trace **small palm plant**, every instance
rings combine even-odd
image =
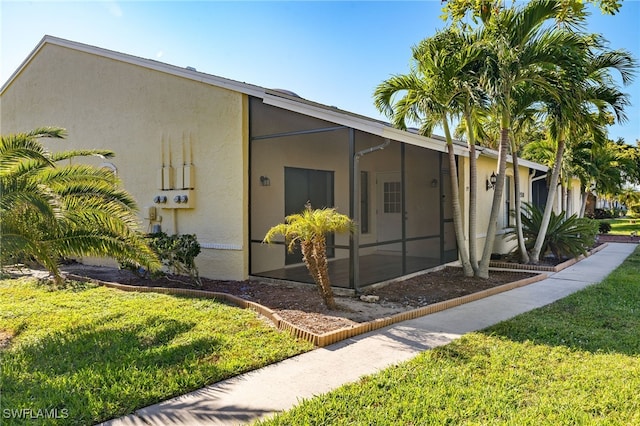
[[[111,157],[114,153],[104,150],[80,150],[55,153],[49,152],[38,139],[43,138],[59,139],[65,137],[65,130],[58,128],[40,128],[27,133],[12,134],[0,137],[0,240],[2,247],[2,260],[33,259],[48,269],[58,284],[63,281],[58,264],[62,258],[77,256],[106,256],[128,261],[149,269],[158,269],[161,265],[142,237],[136,215],[136,203],[132,196],[120,186],[120,180],[110,171],[82,164],[60,165],[61,161],[83,156]]]
[[[292,252],[297,242],[300,244],[303,260],[311,275],[317,285],[321,296],[326,306],[330,309],[337,309],[330,283],[326,250],[326,233],[338,233],[351,232],[355,229],[353,223],[349,217],[339,213],[333,208],[313,209],[310,203],[306,203],[304,212],[287,216],[285,222],[272,227],[265,236],[264,242],[271,243],[276,236],[283,235],[289,251]]]

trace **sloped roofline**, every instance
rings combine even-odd
[[[441,138],[422,136],[418,134],[393,128],[388,123],[314,102],[278,91],[201,72],[193,69],[176,66],[150,59],[143,58],[69,40],[64,39],[46,34],[28,56],[0,88],[0,96],[6,90],[29,64],[38,53],[48,44],[59,46],[95,55],[181,77],[259,98],[266,104],[328,121],[385,138],[442,152],[446,152],[446,145]],[[454,148],[455,155],[469,156],[466,146],[461,143],[455,143]]]
[[[5,83],[0,90],[1,95],[28,65],[35,56],[48,44],[50,44],[100,56],[158,71],[229,89],[235,91],[261,97],[264,93],[264,89],[258,86],[248,84],[199,72],[189,69],[176,66],[153,60],[139,57],[60,38],[49,35],[45,35],[38,44]]]
[[[547,166],[528,160],[518,157],[518,162],[519,166],[523,166],[532,169],[544,172],[546,172],[550,169]],[[480,155],[483,155],[490,158],[498,159],[499,155],[499,152],[493,149],[484,147],[477,147],[477,150],[480,151]],[[512,155],[507,155],[507,162],[513,164],[513,159]]]

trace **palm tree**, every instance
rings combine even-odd
[[[60,166],[58,162],[81,156],[96,155],[109,158],[114,153],[104,150],[82,150],[51,153],[40,143],[39,138],[64,138],[65,130],[58,128],[41,128],[25,133],[12,134],[0,137],[0,238],[4,257],[21,258],[33,258],[49,270],[58,284],[62,281],[58,263],[61,258],[77,256],[105,256],[126,260],[134,264],[151,269],[160,269],[160,264],[156,256],[142,239],[136,215],[136,204],[131,195],[119,187],[120,181],[112,172],[86,165],[72,165]]]
[[[451,195],[455,232],[459,255],[465,276],[474,276],[474,266],[471,262],[465,236],[459,194],[459,184],[452,135],[450,128],[453,118],[462,114],[466,120],[470,118],[470,113],[473,103],[483,96],[469,80],[477,64],[479,53],[474,44],[464,37],[460,32],[451,29],[437,32],[433,37],[424,40],[412,49],[413,66],[409,74],[393,76],[382,83],[375,89],[374,98],[376,107],[390,118],[395,127],[406,129],[406,121],[420,123],[420,130],[423,135],[430,135],[435,125],[441,125],[444,130],[448,153],[452,194]],[[470,132],[469,145],[471,149],[476,149],[472,131]],[[401,94],[401,99],[394,101],[397,94]],[[469,157],[475,164],[475,154]]]
[[[621,172],[624,181],[625,181],[629,184],[636,185],[640,184],[640,140],[636,140],[636,146],[627,145],[622,137],[613,142],[609,142],[615,152],[618,162],[617,164]]]
[[[626,209],[628,209],[635,205],[637,205],[640,201],[640,192],[634,188],[626,187],[621,189],[618,198],[620,202],[624,205]]]
[[[498,177],[494,191],[494,195],[482,258],[479,265],[478,276],[488,279],[488,270],[497,228],[497,222],[505,184],[506,158],[508,150],[513,147],[510,141],[514,120],[514,103],[519,90],[530,87],[541,92],[554,93],[548,70],[561,66],[570,66],[570,60],[564,52],[582,41],[574,34],[559,27],[543,26],[551,19],[557,18],[560,10],[559,2],[551,0],[535,0],[528,3],[522,8],[512,8],[504,9],[500,7],[491,8],[481,15],[483,19],[483,26],[478,29],[481,33],[481,38],[486,47],[487,55],[481,81],[492,100],[500,118],[500,133],[499,156],[497,173]],[[512,154],[517,164],[517,153],[512,150]]]
[[[590,139],[567,146],[567,152],[563,157],[563,161],[570,163],[566,168],[569,175],[579,177],[581,185],[581,203],[579,217],[584,216],[589,193],[597,188],[602,192],[614,192],[624,184],[621,156],[614,143],[608,140],[603,144]]]
[[[536,87],[532,86],[525,86],[514,91],[513,98],[512,119],[512,127],[510,135],[510,150],[512,157],[514,185],[514,214],[516,222],[516,234],[521,263],[529,263],[529,257],[523,229],[521,200],[520,191],[521,183],[520,179],[519,158],[521,152],[521,148],[531,141],[534,136],[540,131],[536,118],[539,111],[537,107],[540,94]]]
[[[348,216],[338,213],[334,208],[312,209],[311,204],[307,203],[303,212],[287,216],[284,223],[279,224],[271,228],[264,237],[264,243],[271,243],[277,235],[283,235],[289,251],[293,251],[296,244],[300,244],[303,260],[316,284],[326,306],[333,310],[337,308],[330,282],[326,250],[326,234],[333,233],[353,232],[354,225]]]
[[[634,60],[627,52],[620,50],[611,51],[604,48],[602,40],[592,36],[582,36],[583,44],[570,51],[573,58],[572,67],[558,73],[556,84],[563,96],[547,98],[546,103],[548,127],[550,135],[556,142],[557,149],[551,176],[547,201],[539,235],[531,252],[531,261],[537,264],[550,219],[566,146],[587,133],[600,140],[604,140],[606,118],[612,113],[620,123],[626,119],[623,108],[628,105],[628,96],[617,89],[610,70],[618,71],[625,85],[632,81],[636,64]]]

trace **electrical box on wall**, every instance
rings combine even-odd
[[[147,206],[146,209],[146,217],[144,218],[151,220],[151,221],[155,221],[157,217],[157,211],[155,206]]]
[[[195,207],[195,190],[184,189],[182,190],[170,190],[160,191],[154,196],[153,201],[158,208],[165,209],[191,209]]]

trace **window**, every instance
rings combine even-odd
[[[384,213],[401,213],[401,182],[384,182],[383,194],[384,196]]]
[[[364,234],[369,232],[369,174],[365,171],[361,171],[360,176],[360,232]]]

